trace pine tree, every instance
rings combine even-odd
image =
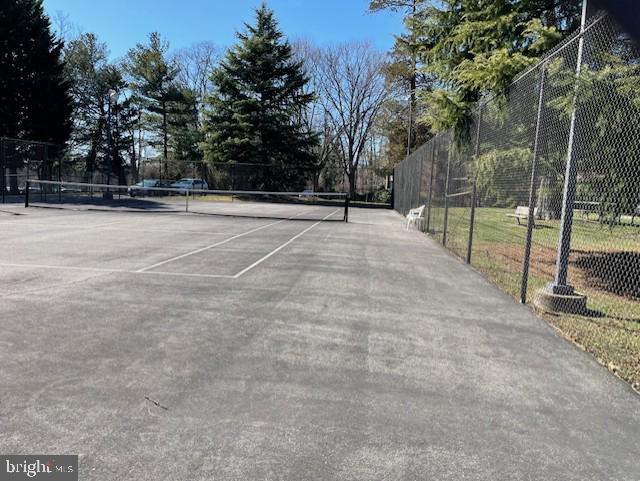
[[[70,133],[71,100],[68,92],[69,86],[63,75],[64,65],[61,59],[62,42],[56,40],[51,31],[50,21],[43,12],[42,0],[0,0],[0,111],[0,137],[9,137],[56,143],[62,145],[68,140]],[[11,173],[15,173],[16,166],[11,166]],[[11,185],[12,191],[18,185]]]
[[[298,112],[313,100],[313,94],[302,90],[308,81],[301,62],[296,61],[291,47],[279,30],[273,12],[263,5],[256,11],[256,22],[254,26],[246,25],[246,31],[238,34],[239,43],[229,50],[212,77],[214,92],[207,100],[209,110],[206,115],[205,126],[206,139],[202,144],[206,160],[213,162],[265,165],[263,169],[256,169],[255,187],[288,189],[301,187],[309,173],[304,172],[306,166],[312,166],[314,159],[311,151],[318,139],[302,125]]]
[[[436,77],[441,87],[425,93],[422,99],[427,109],[424,121],[439,131],[454,127],[457,132],[463,132],[467,126],[472,106],[482,95],[489,93],[501,93],[517,74],[525,68],[535,62],[538,57],[579,26],[580,0],[568,0],[564,2],[553,0],[443,0],[424,9],[418,17],[414,25],[418,36],[418,46],[425,72]]]
[[[105,73],[105,86],[108,92],[117,93],[111,101],[111,115],[105,119],[112,123],[106,125],[103,134],[103,150],[105,154],[102,160],[101,169],[107,176],[116,175],[119,185],[126,185],[129,167],[134,171],[136,166],[135,141],[135,131],[138,120],[138,110],[131,97],[126,96],[127,84],[120,69],[111,64]]]
[[[62,144],[67,141],[70,131],[71,103],[68,91],[69,86],[64,78],[61,58],[62,42],[56,40],[52,33],[49,19],[45,16],[41,0],[2,0],[0,10],[0,84],[0,90],[2,97],[0,104],[0,135]]]
[[[169,134],[169,148],[175,161],[171,175],[175,177],[182,177],[193,172],[197,165],[202,163],[203,153],[198,147],[204,137],[199,125],[199,97],[195,91],[183,86],[178,89],[178,94],[175,100],[169,104],[170,111],[168,128]]]
[[[70,149],[76,159],[83,159],[85,180],[94,180],[93,174],[98,171],[105,175],[115,174],[120,184],[126,183],[126,173],[131,172],[136,178],[137,170],[137,155],[135,147],[135,132],[138,126],[138,118],[139,110],[127,93],[127,83],[124,78],[122,64],[108,62],[108,48],[92,33],[85,33],[67,43],[64,50],[65,66],[65,74],[70,82],[74,108]],[[111,101],[111,115],[109,115],[109,105]]]
[[[164,177],[167,177],[169,172],[169,144],[171,115],[172,105],[182,100],[181,94],[176,83],[176,78],[178,74],[178,67],[166,57],[169,47],[168,43],[162,40],[161,35],[155,32],[149,35],[149,45],[139,44],[129,51],[126,68],[132,80],[131,87],[136,100],[140,105],[145,114],[147,129],[156,134],[153,145],[161,149],[162,153]]]

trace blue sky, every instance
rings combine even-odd
[[[259,5],[261,0],[107,0],[99,3],[92,0],[44,0],[45,9],[52,18],[60,11],[68,16],[68,20],[83,31],[92,31],[108,44],[113,58],[119,58],[138,42],[144,41],[150,31],[159,31],[171,44],[172,49],[182,48],[203,40],[211,41],[221,47],[229,46],[235,41],[234,33],[243,27],[243,22],[252,21],[254,9]],[[378,49],[387,50],[393,43],[393,36],[402,30],[401,15],[385,12],[371,14],[367,12],[368,0],[268,0],[267,4],[275,11],[282,30],[289,39],[305,38],[321,44],[360,39],[370,40]]]

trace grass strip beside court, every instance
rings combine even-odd
[[[586,316],[541,314],[544,318],[567,338],[595,356],[601,363],[633,385],[636,389],[640,389],[640,287],[637,281],[640,271],[640,226],[624,222],[620,225],[600,224],[597,220],[584,218],[576,212],[573,226],[569,273],[569,282],[579,291],[587,295],[590,315]],[[477,208],[472,255],[472,266],[514,298],[519,299],[526,232],[526,228],[507,216],[513,209]],[[527,301],[531,302],[536,291],[553,279],[556,249],[559,235],[559,220],[538,221],[534,230]],[[447,247],[463,260],[466,256],[470,221],[470,208],[450,208],[447,235]],[[442,239],[444,209],[436,209],[431,212],[433,234],[438,240]]]

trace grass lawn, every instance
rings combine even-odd
[[[232,202],[235,200],[233,196],[225,195],[217,195],[212,194],[208,195],[194,195],[192,199],[198,201],[213,202]]]
[[[608,368],[640,389],[640,281],[640,225],[630,226],[630,219],[623,218],[623,225],[605,225],[576,213],[574,217],[569,273],[569,283],[588,296],[589,316],[540,314],[567,338],[593,354]],[[518,226],[516,219],[507,217],[514,209],[477,208],[472,255],[472,266],[519,301],[526,230],[526,225]],[[559,234],[559,221],[538,221],[533,237],[527,302],[531,302],[536,291],[553,279],[555,268],[555,256]],[[450,208],[447,232],[447,247],[460,257],[466,258],[470,219],[470,208]],[[435,237],[442,241],[444,208],[433,208],[431,212],[431,228]]]

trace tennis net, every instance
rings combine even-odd
[[[345,193],[237,191],[194,189],[187,188],[157,187],[142,183],[130,186],[35,180],[27,180],[25,188],[25,207],[42,207],[78,210],[98,210],[122,212],[182,213],[200,215],[298,220],[331,221],[348,221],[349,198]]]

